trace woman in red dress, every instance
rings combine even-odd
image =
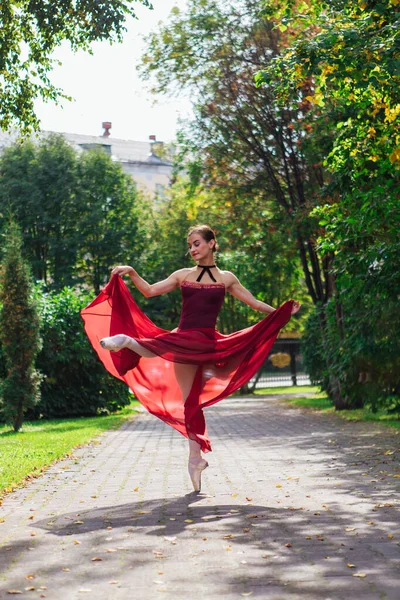
[[[81,312],[86,331],[91,342],[108,371],[126,382],[146,409],[182,433],[189,441],[189,472],[195,491],[200,491],[201,473],[209,465],[200,453],[212,451],[202,410],[226,397],[250,380],[264,362],[280,330],[300,308],[299,303],[290,299],[277,309],[256,299],[231,272],[220,270],[214,263],[214,254],[217,249],[215,233],[206,224],[190,228],[187,239],[190,253],[197,265],[192,268],[183,268],[173,273],[165,280],[152,284],[147,283],[131,266],[118,266],[113,269],[110,282],[93,302]],[[147,298],[167,293],[179,287],[182,294],[182,311],[178,328],[172,331],[160,329],[141,311],[121,279],[121,275],[128,275],[139,291]],[[226,291],[255,309],[268,316],[252,326],[228,335],[221,334],[214,328]]]

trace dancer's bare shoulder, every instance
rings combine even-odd
[[[219,269],[223,283],[225,284],[226,289],[230,289],[233,285],[238,284],[240,283],[238,279],[232,272],[228,271],[221,270]]]
[[[189,274],[190,273],[196,271],[196,267],[192,268],[183,268],[176,271],[172,274],[175,278],[180,285],[184,279],[186,279]]]

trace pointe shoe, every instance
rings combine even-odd
[[[121,334],[122,335],[117,335],[109,337],[104,338],[100,340],[100,344],[103,348],[112,352],[116,352],[120,350],[126,346],[128,336]]]
[[[208,462],[203,459],[199,461],[194,462],[189,459],[188,469],[189,473],[193,486],[195,492],[200,492],[201,488],[201,472],[209,466]]]

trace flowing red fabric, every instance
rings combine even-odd
[[[203,409],[227,397],[251,379],[267,357],[280,330],[290,320],[293,301],[286,302],[273,313],[252,326],[228,335],[221,334],[215,328],[215,322],[224,298],[225,288],[222,283],[210,285],[184,281],[181,286],[183,302],[181,319],[177,330],[169,331],[157,327],[139,308],[121,278],[115,275],[95,300],[81,311],[88,337],[104,366],[111,374],[127,383],[137,398],[147,410],[173,427],[186,437],[196,440],[201,446],[203,452],[211,451]],[[144,358],[127,348],[114,353],[102,348],[99,342],[102,338],[118,334],[125,334],[135,339],[143,346],[155,354],[155,358]],[[197,365],[190,393],[184,403],[175,370],[176,363]]]

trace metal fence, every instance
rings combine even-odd
[[[310,385],[310,379],[304,369],[300,340],[296,338],[283,338],[276,341],[269,356],[264,363],[254,378],[250,381],[250,385],[255,384],[255,388],[285,386]],[[281,368],[274,366],[271,360],[271,356],[277,353],[284,353],[290,355],[290,363],[286,366]]]

